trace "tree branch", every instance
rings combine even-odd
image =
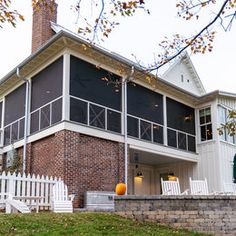
[[[161,64],[148,69],[148,71],[152,72],[152,71],[160,69],[162,67],[178,56],[190,46],[191,46],[196,39],[200,36],[201,36],[204,31],[208,30],[208,28],[214,24],[224,11],[225,8],[227,4],[230,0],[225,0],[221,7],[219,11],[213,20],[207,25],[198,33],[191,39],[190,43],[189,43],[178,51],[178,52],[169,58],[165,62]]]

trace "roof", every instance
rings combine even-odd
[[[36,51],[28,57],[5,76],[0,80],[0,95],[3,93],[16,83],[21,81],[21,79],[17,77],[16,72],[18,67],[20,70],[21,76],[25,78],[31,73],[48,60],[54,55],[68,47],[75,49],[80,50],[81,53],[85,53],[81,46],[88,45],[86,53],[90,53],[92,57],[96,57],[103,61],[109,61],[109,63],[113,63],[112,66],[117,67],[121,65],[126,71],[126,73],[130,72],[131,68],[134,67],[135,71],[135,76],[140,79],[145,80],[146,71],[136,63],[114,52],[107,50],[100,46],[91,43],[87,40],[72,32],[52,22],[52,29],[57,33]],[[200,96],[195,95],[163,79],[157,78],[156,82],[158,89],[163,88],[167,90],[174,95],[177,96],[185,97],[186,100],[190,101],[195,104],[203,103],[202,102],[216,97],[217,96],[223,96],[232,98],[236,98],[236,94],[219,91],[216,91]],[[204,89],[197,76],[196,79],[202,89]],[[185,56],[186,60],[188,60],[188,56]],[[195,70],[191,62],[191,67]]]

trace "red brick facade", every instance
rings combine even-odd
[[[89,136],[66,130],[63,130],[48,137],[27,145],[27,172],[42,175],[46,175],[62,177],[69,188],[69,192],[76,194],[74,205],[76,207],[82,207],[84,202],[84,193],[87,191],[114,191],[117,183],[124,180],[124,148],[123,144],[98,138]],[[22,148],[18,153],[22,156]]]
[[[55,22],[56,24],[57,16],[57,4],[55,3],[51,3],[49,7],[43,6],[38,7],[40,8],[35,7],[33,10],[33,14],[32,33],[32,53],[34,52],[51,38],[54,34],[54,33],[50,26],[50,21]]]

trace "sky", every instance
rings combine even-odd
[[[218,8],[214,9],[210,12],[205,12],[203,17],[199,21],[187,22],[177,17],[176,0],[161,1],[153,0],[146,0],[147,7],[151,12],[150,16],[142,11],[134,17],[122,19],[119,26],[113,31],[105,42],[100,42],[102,46],[134,61],[133,55],[143,62],[149,63],[153,60],[155,53],[158,54],[158,43],[162,41],[165,36],[170,36],[177,33],[188,35],[195,33],[213,18]],[[191,59],[200,78],[207,92],[218,90],[229,92],[236,93],[235,57],[236,51],[236,46],[235,42],[236,36],[236,25],[226,34],[220,27],[214,44],[214,49],[212,53],[201,55],[191,55]],[[5,25],[0,31],[0,79],[8,73],[31,54],[31,49],[32,10],[31,9],[30,0],[23,0],[19,1],[13,0],[13,7],[15,8],[25,16],[25,21],[18,23],[16,28]],[[71,30],[76,31],[80,22],[75,12],[71,10],[71,6],[77,0],[68,0],[66,1],[58,1],[58,21],[57,23]],[[81,11],[81,16],[93,17],[92,13],[88,13],[87,9],[95,6],[90,4],[90,0],[83,0],[86,4],[83,9],[87,11]]]

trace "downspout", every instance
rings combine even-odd
[[[26,83],[26,87],[25,102],[25,114],[24,131],[24,137],[23,154],[23,163],[22,172],[25,173],[26,169],[26,159],[27,145],[27,141],[28,125],[28,112],[29,96],[29,80],[25,79],[26,78],[21,77],[20,72],[20,70],[18,66],[16,73],[17,77],[22,80]]]
[[[124,144],[125,148],[124,152],[125,156],[125,175],[126,193],[125,193],[127,196],[128,188],[128,151],[127,134],[127,82],[130,81],[130,80],[134,73],[134,67],[133,65],[131,69],[130,76],[129,74],[126,78],[125,77],[123,81],[124,87]]]

